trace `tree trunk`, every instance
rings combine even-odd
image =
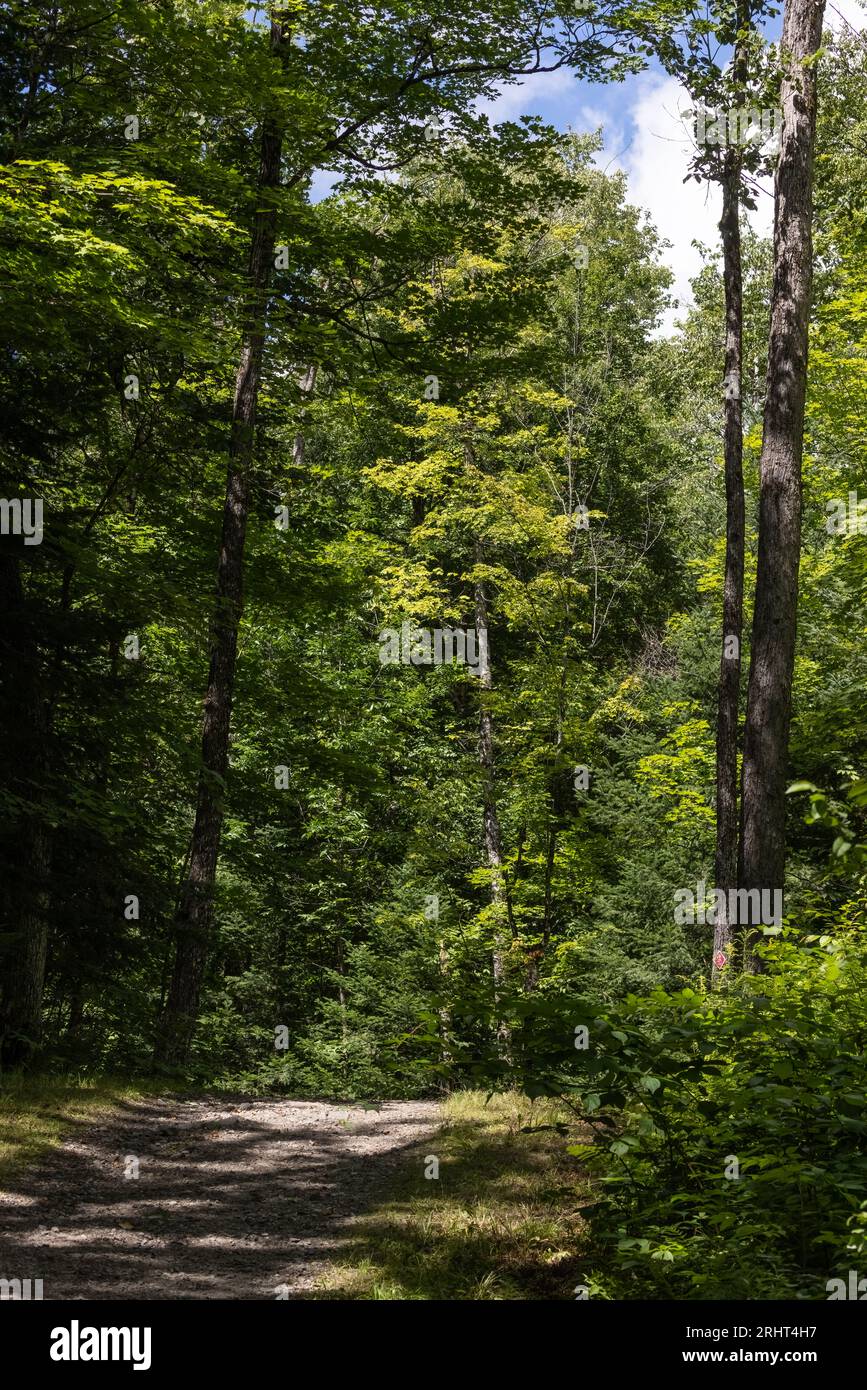
[[[40,685],[39,655],[26,612],[19,560],[13,556],[0,556],[0,609],[4,671],[14,673],[17,684],[14,692],[4,691],[4,700],[15,728],[14,759],[22,774],[13,778],[13,789],[24,805],[20,815],[13,859],[4,886],[6,926],[11,927],[11,940],[3,959],[0,1013],[0,1051],[4,1067],[26,1062],[39,1045],[41,1034],[41,1012],[47,954],[51,839],[39,805],[48,769],[49,716]]]
[[[734,150],[729,155],[723,184],[723,209],[720,224],[723,248],[726,325],[724,375],[724,461],[726,504],[726,539],[722,639],[719,679],[716,754],[716,829],[715,884],[724,894],[714,930],[712,970],[714,978],[725,963],[725,953],[733,931],[728,914],[728,890],[737,886],[738,846],[737,744],[738,738],[743,607],[745,517],[743,479],[742,397],[742,275],[739,215],[740,207],[740,166]]]
[[[564,822],[567,812],[566,798],[563,778],[564,770],[561,764],[561,752],[563,744],[563,732],[566,674],[565,659],[561,664],[557,699],[556,728],[553,741],[554,751],[551,774],[548,780],[548,815],[543,910],[541,928],[541,945],[531,953],[525,979],[526,991],[531,992],[537,987],[542,963],[546,955],[550,941],[554,903],[553,898],[553,875],[556,863],[558,829]]]
[[[479,656],[477,673],[482,687],[478,751],[483,783],[483,823],[485,859],[491,875],[490,886],[494,932],[494,946],[492,954],[492,968],[495,1001],[501,997],[505,976],[505,959],[507,946],[505,889],[503,876],[502,837],[495,796],[494,779],[495,768],[492,712],[486,696],[492,689],[487,595],[483,583],[477,580],[475,587],[475,616],[477,648]],[[502,1021],[497,1022],[497,1037],[502,1053],[508,1055],[510,1038],[508,1026]]]
[[[78,980],[73,983],[70,996],[69,1011],[65,1035],[65,1042],[68,1047],[74,1047],[79,1043],[84,1017],[84,1003],[82,982]]]
[[[244,336],[234,398],[222,535],[217,577],[216,602],[211,627],[210,675],[204,706],[201,767],[196,814],[186,879],[182,886],[174,922],[176,953],[167,1001],[158,1025],[155,1061],[181,1064],[187,1057],[198,1010],[213,921],[213,897],[224,809],[223,801],[229,749],[230,720],[243,592],[243,560],[250,491],[250,480],[256,413],[261,380],[269,284],[274,263],[276,208],[268,192],[280,186],[282,131],[270,116],[262,124],[258,184],[260,206],[255,217],[249,267],[251,309]],[[284,50],[284,26],[271,22],[271,45],[275,54]]]
[[[302,467],[304,462],[305,448],[304,426],[306,418],[306,411],[302,408],[300,413],[299,428],[294,437],[292,462],[294,467]],[[299,389],[301,393],[302,399],[309,399],[313,392],[315,385],[317,373],[317,367],[314,363],[304,370],[299,382]]]
[[[741,887],[772,891],[783,890],[785,855],[785,795],[796,631],[801,515],[801,472],[806,384],[808,325],[812,280],[812,175],[816,109],[816,70],[811,60],[821,41],[824,0],[786,0],[781,47],[786,68],[781,90],[782,132],[775,186],[774,266],[767,383],[761,463],[758,559],[744,746],[742,801]]]
[[[450,1044],[452,1025],[451,1011],[446,1003],[442,1002],[439,1007],[438,1012],[441,1041],[441,1061],[444,1066],[451,1066],[453,1062],[453,1056]],[[443,996],[446,996],[449,986],[450,965],[447,947],[443,936],[438,940],[438,951],[440,978],[441,982],[440,986]]]

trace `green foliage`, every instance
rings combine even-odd
[[[597,168],[598,137],[559,133],[532,115],[493,126],[477,105],[541,63],[617,79],[641,68],[651,48],[700,103],[730,102],[731,6],[609,5],[603,27],[579,3],[285,5],[291,39],[282,58],[272,53],[263,14],[233,1],[50,5],[0,4],[0,36],[10,57],[0,77],[1,495],[45,500],[44,544],[0,539],[0,714],[11,751],[0,790],[0,967],[5,968],[36,906],[48,928],[42,1065],[145,1076],[172,967],[174,910],[194,820],[214,578],[257,184],[259,130],[267,119],[287,129],[275,209],[277,243],[250,483],[241,623],[213,931],[189,1077],[262,1094],[414,1096],[468,1080],[566,1097],[598,1137],[576,1151],[599,1180],[584,1282],[602,1296],[816,1297],[864,1239],[863,1101],[867,542],[858,525],[832,536],[827,508],[865,485],[864,38],[835,38],[822,60],[803,544],[789,805],[788,918],[809,927],[766,946],[767,972],[708,991],[709,931],[673,920],[674,891],[713,876],[715,711],[726,507],[721,468],[722,280],[710,248],[679,331],[659,336],[671,281],[657,233],[628,201],[624,176]],[[753,568],[772,249],[743,229],[748,591]],[[490,682],[461,664],[382,663],[379,635],[404,623],[472,628],[486,605]],[[749,36],[749,99],[766,105],[777,53]],[[479,758],[482,715],[490,720],[491,766]],[[311,200],[319,174],[337,180],[329,197]],[[724,1178],[727,1153],[739,1158],[740,1179]],[[18,846],[41,841],[38,865]]]
[[[862,934],[849,930],[845,936],[798,937],[791,930],[762,947],[766,973],[742,978],[716,994],[690,988],[631,996],[601,1013],[588,1000],[559,994],[517,1005],[512,1016],[515,1046],[522,1059],[527,1093],[560,1097],[593,1138],[568,1147],[596,1179],[597,1200],[583,1212],[591,1228],[584,1269],[603,1297],[701,1299],[824,1298],[826,1281],[849,1268],[862,1235],[867,1172],[863,1001],[867,960]]]

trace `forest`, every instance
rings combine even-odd
[[[0,729],[0,1188],[50,1198],[47,1174],[115,1171],[119,1264],[86,1297],[281,1297],[373,1299],[816,1300],[862,1297],[867,1255],[867,38],[857,17],[820,0],[370,0],[273,0],[2,0],[0,96]],[[136,1197],[165,1158],[162,1124],[221,1105],[251,1128],[237,1165],[255,1165],[291,1113],[366,1133],[391,1113],[397,1137],[348,1264],[293,1281],[267,1253],[211,1277],[197,1265],[167,1274]],[[677,295],[669,246],[586,110],[612,110],[649,74],[677,81],[685,111],[683,175],[713,208],[713,242],[697,239],[689,294]],[[69,1279],[55,1217],[35,1265],[16,1257],[28,1212],[0,1204],[0,1274]],[[575,85],[569,121],[536,114],[546,76]],[[97,1157],[66,1144],[85,1121],[107,1135]],[[249,1220],[227,1177],[225,1212]]]

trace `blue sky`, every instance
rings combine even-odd
[[[537,75],[503,89],[496,101],[481,105],[493,121],[516,118],[523,114],[537,114],[559,129],[587,132],[601,128],[604,142],[596,161],[601,169],[620,169],[626,174],[630,202],[646,210],[659,232],[670,244],[662,255],[674,274],[673,294],[683,305],[690,301],[689,283],[702,263],[693,241],[715,247],[718,241],[719,195],[715,187],[684,181],[692,142],[682,114],[691,104],[685,90],[654,66],[622,83],[595,84],[578,80],[568,70]],[[858,0],[828,0],[826,25],[837,30],[847,23],[861,30],[867,14]],[[757,211],[749,217],[758,233],[770,235],[773,216],[771,181],[759,193]],[[314,180],[313,199],[324,196],[332,182],[326,173]],[[680,311],[672,310],[666,317],[663,331],[670,331]]]
[[[670,244],[663,256],[675,275],[673,293],[684,305],[690,301],[689,281],[701,267],[701,256],[693,245],[694,241],[715,247],[718,243],[719,193],[716,188],[691,181],[685,184],[691,141],[682,113],[692,105],[686,91],[654,66],[622,83],[595,84],[578,81],[566,71],[539,75],[515,87],[505,88],[497,102],[486,106],[494,120],[526,113],[538,114],[561,130],[570,127],[580,132],[602,128],[604,145],[596,160],[601,169],[620,169],[626,174],[630,201],[647,211],[658,231]],[[858,0],[827,0],[826,25],[836,31],[847,24],[862,30],[867,14]],[[768,180],[759,194],[757,211],[749,216],[758,233],[770,235],[773,223],[772,186]],[[663,327],[670,331],[679,311],[671,310]]]

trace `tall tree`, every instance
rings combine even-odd
[[[813,159],[816,121],[816,56],[821,42],[824,0],[786,0],[782,35],[781,144],[775,182],[774,265],[765,410],[761,456],[758,558],[745,726],[742,787],[741,884],[745,889],[782,890],[784,886],[787,765],[796,634],[801,527],[801,483],[812,262]]]
[[[42,1027],[42,1000],[48,940],[48,888],[51,840],[42,805],[49,762],[49,707],[40,677],[40,654],[22,584],[20,560],[13,554],[0,554],[0,620],[3,636],[0,645],[4,671],[16,673],[14,690],[5,679],[2,684],[2,711],[5,727],[14,733],[16,771],[13,775],[13,791],[22,810],[17,819],[17,851],[13,873],[4,876],[4,917],[15,927],[11,947],[4,963],[0,1009],[0,1055],[5,1065],[14,1065],[26,1059],[39,1043]]]
[[[492,960],[495,1005],[499,999],[505,982],[508,940],[503,872],[503,851],[502,832],[496,797],[494,731],[493,716],[489,701],[494,686],[490,653],[490,630],[487,593],[483,578],[477,578],[474,588],[476,639],[478,647],[478,677],[481,688],[479,723],[479,761],[482,777],[484,848],[486,866],[490,874],[491,905],[494,929]],[[498,1038],[504,1053],[509,1048],[509,1034],[505,1024],[498,1020]],[[477,551],[477,561],[482,563],[481,547]]]
[[[720,180],[723,202],[720,229],[722,245],[725,306],[724,397],[724,464],[726,507],[726,536],[716,742],[716,810],[714,883],[723,896],[718,902],[712,953],[712,972],[717,975],[725,962],[732,929],[729,913],[730,890],[738,885],[738,749],[743,623],[745,520],[743,465],[743,282],[740,223],[742,172],[742,151],[736,142],[726,151]],[[736,33],[732,73],[732,92],[735,108],[741,107],[748,91],[748,59],[752,14],[749,5],[739,0],[736,7]]]
[[[0,461],[0,491],[7,496],[24,493],[40,497],[45,509],[45,541],[35,548],[11,548],[3,555],[7,637],[16,656],[7,668],[8,715],[20,732],[21,772],[5,809],[20,852],[10,857],[2,930],[4,1060],[22,1058],[37,1044],[46,963],[62,911],[49,895],[71,896],[66,835],[56,832],[91,776],[65,745],[70,695],[98,645],[101,660],[109,630],[129,612],[136,562],[128,556],[129,591],[114,597],[114,611],[82,623],[82,590],[101,534],[117,513],[134,510],[139,477],[149,470],[151,442],[183,369],[201,352],[215,297],[224,316],[228,293],[206,243],[228,220],[194,196],[179,195],[164,177],[166,167],[189,188],[201,187],[202,157],[190,154],[185,120],[174,121],[179,95],[189,98],[189,66],[214,61],[202,19],[188,24],[164,8],[155,26],[135,11],[117,25],[111,12],[86,0],[62,6],[3,5],[0,32],[10,54],[10,69],[0,84],[0,214],[5,305],[0,392],[5,433]],[[126,141],[122,112],[132,110],[149,141]],[[171,93],[161,75],[171,50],[174,67]],[[137,24],[160,37],[144,50]],[[74,752],[82,751],[84,718],[79,715]],[[110,733],[102,729],[102,769]],[[215,363],[213,338],[202,354]],[[173,122],[160,120],[168,104]],[[248,27],[235,23],[234,39]]]
[[[743,484],[742,374],[743,306],[740,223],[740,171],[736,151],[731,151],[723,182],[723,209],[720,225],[723,248],[725,302],[724,457],[726,504],[726,539],[716,744],[716,830],[714,883],[723,894],[717,913],[713,942],[712,967],[717,974],[726,960],[725,950],[732,936],[728,911],[729,889],[737,885],[738,831],[737,765],[743,613],[745,507]]]
[[[270,277],[274,268],[277,213],[273,196],[280,182],[283,130],[280,118],[271,110],[265,114],[261,130],[257,198],[249,261],[249,316],[245,325],[233,402],[228,469],[211,636],[210,671],[205,699],[197,806],[185,880],[180,891],[174,926],[177,948],[170,987],[158,1030],[155,1060],[169,1063],[184,1060],[195,1023],[213,916],[213,893],[224,812],[223,807],[239,628],[243,598],[243,559],[249,507],[255,426],[262,374]],[[271,51],[279,61],[284,58],[290,37],[286,19],[273,18],[270,28]]]
[[[767,12],[766,0],[725,0],[684,18],[682,35],[669,18],[650,18],[648,34],[668,71],[680,78],[698,105],[696,125],[697,147],[692,174],[718,183],[723,198],[719,226],[723,257],[724,323],[723,378],[723,462],[725,497],[725,540],[720,657],[717,697],[715,800],[716,809],[714,882],[721,895],[716,912],[711,959],[712,974],[716,977],[725,964],[733,926],[729,918],[730,890],[738,885],[738,744],[741,680],[745,536],[743,460],[743,276],[741,258],[741,206],[755,206],[748,188],[749,176],[761,170],[773,154],[773,141],[767,140],[770,93],[764,46],[755,22]],[[718,48],[715,52],[707,42],[709,19]],[[732,54],[729,63],[722,64],[719,51]]]

